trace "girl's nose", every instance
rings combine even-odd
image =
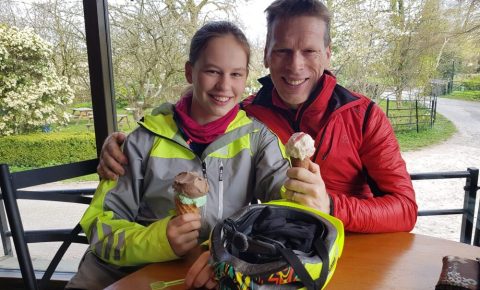
[[[225,90],[229,88],[230,82],[229,77],[225,75],[221,75],[223,76],[220,76],[216,84],[216,87],[219,89]]]

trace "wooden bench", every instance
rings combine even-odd
[[[117,117],[117,123],[120,127],[121,124],[125,124],[125,122],[128,126],[128,128],[130,128],[130,124],[129,120],[128,115],[124,114],[118,114]]]

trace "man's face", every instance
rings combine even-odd
[[[237,104],[244,91],[248,73],[247,62],[247,54],[245,50],[231,34],[226,36],[211,38],[198,59],[193,66],[187,62],[186,67],[186,75],[187,81],[193,85],[193,96],[191,110],[191,117],[200,124],[206,124],[224,116]]]
[[[305,101],[316,86],[324,71],[329,66],[331,52],[330,47],[325,47],[324,36],[326,26],[324,21],[316,17],[310,16],[299,16],[287,19],[278,19],[273,22],[272,31],[271,35],[266,44],[264,55],[265,66],[270,70],[271,77],[281,99],[291,107],[296,108]]]

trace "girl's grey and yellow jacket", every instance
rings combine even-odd
[[[249,204],[253,197],[265,201],[279,198],[289,164],[282,144],[268,128],[256,120],[248,118],[242,109],[227,128],[226,133],[218,138],[206,148],[201,156],[197,156],[182,137],[173,116],[173,104],[163,104],[141,122],[140,126],[129,135],[124,146],[124,151],[128,157],[129,163],[126,167],[126,174],[115,181],[102,180],[96,191],[93,201],[82,218],[81,224],[90,242],[90,248],[98,257],[107,262],[119,266],[130,266],[153,262],[165,261],[178,258],[171,248],[166,236],[167,223],[174,215],[174,193],[172,185],[175,176],[182,171],[195,171],[207,178],[209,185],[206,205],[201,208],[202,224],[200,239],[205,240],[217,222],[231,215],[240,208]]]

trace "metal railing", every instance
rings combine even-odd
[[[422,99],[406,100],[402,100],[400,104],[387,98],[386,101],[386,114],[392,125],[395,131],[411,130],[415,129],[417,133],[422,129],[433,128],[436,118],[437,100],[437,96],[433,95]]]
[[[452,179],[465,179],[466,181],[463,188],[464,192],[464,202],[462,208],[426,210],[420,210],[417,216],[459,215],[462,215],[461,231],[460,236],[460,241],[463,243],[471,244],[473,229],[475,224],[474,217],[477,192],[479,188],[478,185],[479,169],[475,168],[469,168],[465,171],[436,172],[418,173],[414,173],[410,175],[413,181],[418,180]],[[0,234],[4,252],[4,255],[12,255],[12,248],[9,235],[5,235],[8,231],[9,233],[3,203],[0,206]],[[2,199],[0,191],[0,200]]]
[[[418,212],[418,216],[456,215],[462,215],[462,219],[460,237],[460,242],[464,243],[471,244],[472,240],[472,235],[475,221],[474,220],[475,208],[477,192],[479,188],[478,183],[479,169],[475,168],[469,168],[465,171],[438,172],[418,173],[411,174],[412,181],[417,180],[451,179],[465,179],[466,181],[464,187],[464,200],[462,208],[426,210],[421,210]]]

